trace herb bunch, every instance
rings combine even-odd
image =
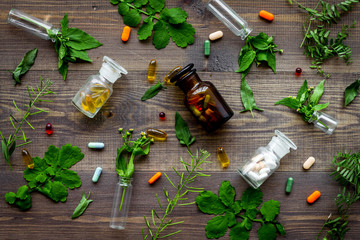
[[[32,192],[37,191],[43,194],[56,202],[64,202],[67,200],[68,192],[68,188],[72,189],[80,187],[82,183],[80,178],[76,172],[68,169],[84,158],[84,155],[79,148],[70,144],[65,144],[60,149],[52,145],[50,145],[43,158],[37,157],[33,158],[34,164],[34,168],[32,169],[27,168],[24,172],[24,178],[29,183],[18,188],[17,193],[9,192],[5,194],[5,201],[10,204],[14,205],[23,211],[27,210],[32,207],[31,194]]]
[[[208,221],[208,222],[205,228],[206,233],[206,237],[210,239],[223,237],[230,227],[230,240],[243,239],[249,239],[249,234],[255,222],[261,223],[261,226],[258,231],[258,236],[260,240],[271,239],[276,239],[278,231],[282,235],[286,235],[283,226],[275,219],[280,210],[280,203],[275,200],[270,200],[263,203],[259,211],[258,208],[263,201],[262,199],[263,195],[260,189],[249,188],[243,192],[241,200],[235,200],[236,193],[235,188],[231,185],[229,181],[223,181],[220,187],[217,195],[210,191],[203,191],[196,198],[197,205],[202,213],[218,215]],[[237,217],[241,217],[242,221],[237,221]],[[260,215],[260,219],[256,217]]]
[[[330,104],[328,103],[322,104],[318,104],[324,92],[324,86],[325,80],[322,80],[315,88],[311,87],[308,87],[307,80],[305,80],[303,84],[299,90],[297,96],[295,97],[290,96],[276,102],[275,105],[283,105],[296,110],[301,116],[304,121],[307,122],[311,119],[315,120],[313,114],[315,111],[319,111],[326,108]]]
[[[186,22],[188,15],[185,11],[180,8],[171,8],[169,9],[165,7],[165,0],[110,0],[111,4],[118,5],[118,12],[123,18],[124,24],[133,27],[138,26],[142,19],[140,14],[147,15],[137,32],[139,40],[145,40],[153,35],[153,39],[152,42],[156,49],[161,49],[167,46],[171,37],[173,42],[179,47],[183,48],[190,44],[194,43],[195,28],[190,24]],[[157,20],[156,24],[153,20]]]
[[[42,98],[49,94],[54,94],[54,92],[50,90],[50,86],[54,83],[48,79],[44,80],[40,77],[40,85],[35,88],[31,86],[27,85],[27,89],[29,97],[29,103],[24,105],[25,110],[21,110],[19,109],[14,99],[13,104],[16,110],[22,115],[22,120],[18,119],[12,114],[9,115],[10,122],[15,131],[6,138],[0,130],[1,142],[1,146],[2,152],[4,157],[11,169],[12,167],[10,162],[10,158],[14,151],[16,147],[19,147],[33,142],[27,138],[24,131],[23,132],[22,125],[25,123],[29,125],[33,129],[35,129],[30,123],[27,119],[30,116],[35,115],[39,113],[46,112],[50,112],[34,105],[40,102],[53,102]],[[20,144],[17,144],[17,141],[24,141]],[[33,109],[37,109],[34,112]]]
[[[61,21],[61,32],[55,33],[51,30],[48,31],[49,38],[56,40],[55,49],[58,55],[58,72],[62,75],[64,80],[66,79],[68,68],[69,62],[75,63],[81,60],[87,62],[92,62],[88,55],[87,50],[95,48],[103,45],[90,35],[80,29],[76,28],[68,28],[68,17],[67,12]]]

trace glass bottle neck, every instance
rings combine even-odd
[[[195,73],[197,72],[193,73],[184,79],[182,79],[179,81],[178,81],[176,85],[186,94],[188,92],[192,89],[196,87],[202,82],[197,73]]]
[[[134,178],[127,178],[119,176],[119,184],[123,186],[123,187],[127,187],[130,186],[133,179]]]
[[[111,87],[113,87],[113,83],[110,81],[105,77],[99,73],[98,75],[101,80],[106,84]]]

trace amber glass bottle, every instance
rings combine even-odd
[[[217,129],[232,117],[234,113],[228,105],[215,87],[211,82],[201,80],[196,72],[196,69],[192,69],[194,65],[191,63],[185,67],[174,76],[171,80],[171,82],[176,82],[175,85],[179,87],[185,94],[184,104],[192,113],[198,120],[205,129],[209,132],[215,131]]]

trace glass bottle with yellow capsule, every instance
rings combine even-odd
[[[74,97],[72,100],[72,102],[76,108],[87,116],[93,118],[105,103],[111,95],[113,91],[113,85],[117,79],[118,79],[124,74],[125,76],[128,72],[120,65],[117,62],[106,56],[104,56],[102,66],[98,74],[90,76]]]

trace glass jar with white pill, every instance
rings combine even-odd
[[[267,178],[273,174],[280,165],[280,161],[284,156],[290,152],[290,148],[296,150],[297,146],[284,134],[278,130],[275,130],[275,135],[266,147],[259,147],[255,152],[251,159],[246,162],[242,167],[238,169],[239,174],[255,189],[261,186],[265,182]]]

